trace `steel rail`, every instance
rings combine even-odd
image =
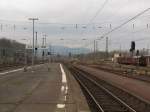
[[[90,97],[91,95],[92,99],[94,98],[94,102],[96,100],[90,91],[88,90],[88,86],[87,88],[86,85],[82,83],[83,79],[82,82],[79,77],[79,75],[83,77],[83,78],[88,80],[92,83],[94,84],[105,92],[109,95],[115,100],[127,109],[128,109],[129,112],[137,112],[135,110],[123,101],[112,93],[107,89],[99,84],[95,81],[87,76],[84,75],[86,74],[80,73],[82,72],[76,69],[74,69],[74,73],[76,70],[76,73],[74,75],[75,77],[84,88],[86,88],[87,93],[88,91],[88,95],[89,93],[90,92]],[[103,109],[102,106],[101,107],[100,105],[101,109]],[[106,112],[104,110],[101,112]],[[96,102],[98,102],[97,100]]]
[[[114,83],[106,81],[107,80],[100,79],[97,77],[93,75],[92,74],[85,71],[77,67],[74,67],[79,70],[85,74],[90,78],[91,78],[99,84],[106,88],[114,94],[125,102],[139,112],[150,112],[150,105],[149,101],[146,100],[141,97],[140,97],[135,94],[131,92],[126,89],[123,88],[118,85],[115,85]]]
[[[101,106],[97,101],[90,91],[88,89],[80,80],[75,74],[74,76],[76,79],[87,92],[93,100],[97,106],[99,108],[100,112],[104,112],[104,111]]]
[[[125,74],[121,71],[116,71],[112,69],[104,68],[99,66],[99,67],[94,66],[96,67],[89,66],[96,69],[101,70],[105,72],[112,73],[119,76],[130,78],[140,81],[147,83],[150,83],[150,81],[148,78],[147,80],[145,76],[145,78],[143,77],[144,78],[139,77],[135,77],[135,76],[129,74]],[[122,75],[123,74],[125,75]]]

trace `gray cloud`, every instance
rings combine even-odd
[[[99,37],[103,34],[111,30],[109,26],[111,24],[113,28],[119,25],[145,9],[150,7],[150,0],[108,0],[108,2],[100,14],[94,19],[93,24],[88,25],[84,30],[83,26],[87,26],[84,24],[88,24],[91,19],[95,14],[105,0],[0,0],[0,11],[1,15],[0,19],[0,23],[4,25],[3,30],[0,34],[0,37],[5,37],[15,39],[20,41],[22,37],[25,38],[32,39],[32,30],[31,32],[32,27],[31,21],[27,21],[29,17],[37,17],[40,19],[36,23],[36,29],[39,33],[39,39],[41,39],[43,34],[47,33],[48,37],[48,43],[59,44],[64,44],[60,40],[60,38],[65,38],[67,42],[67,46],[81,46],[85,43],[81,41],[80,42],[74,41],[68,41],[69,39],[82,40],[83,37],[89,40],[94,39]],[[142,38],[146,38],[149,34],[147,27],[146,29],[146,24],[149,24],[150,10],[140,17],[133,21],[129,23],[120,29],[116,31],[109,35],[110,41],[112,42],[111,49],[117,49],[119,45],[114,43],[122,43],[122,46],[125,46],[124,49],[128,48],[131,40],[136,40]],[[148,46],[150,40],[145,39],[145,41],[137,42],[138,48],[142,48]],[[13,30],[12,32],[14,23],[16,25],[16,29],[14,33]],[[99,46],[103,49],[105,48],[104,43]],[[75,28],[75,24],[78,24],[78,29]],[[132,24],[135,24],[135,29],[132,28]],[[94,45],[90,44],[92,45],[88,47],[92,47]],[[101,26],[103,28],[97,28]],[[24,28],[28,28],[25,31]],[[142,32],[141,29],[145,29]],[[88,41],[84,42],[88,44]],[[6,23],[8,26],[6,27]],[[54,23],[56,24],[49,24]]]

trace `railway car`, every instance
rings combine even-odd
[[[142,66],[147,66],[148,65],[147,60],[146,58],[148,57],[142,56],[139,58],[139,65]]]
[[[127,57],[118,57],[117,61],[118,61],[119,64],[134,65],[137,65],[139,60],[139,58]]]
[[[146,66],[150,65],[150,56],[137,56],[139,57],[135,56],[137,57],[118,57],[117,62],[120,64],[132,65],[145,66]]]
[[[150,56],[148,55],[144,55],[146,56],[141,56],[139,60],[140,65],[143,66],[150,66]]]

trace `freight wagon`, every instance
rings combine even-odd
[[[150,65],[150,56],[136,56],[134,57],[119,57],[117,58],[117,62],[120,64],[133,65],[146,66]]]

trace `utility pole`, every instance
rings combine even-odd
[[[44,49],[44,36],[43,34],[42,42],[42,46],[43,50],[42,55],[43,61],[44,63],[44,54],[45,56]]]
[[[35,46],[37,49],[37,31],[36,34]]]
[[[52,57],[51,59],[52,51],[52,47],[50,43],[49,50],[50,48],[49,53],[49,63],[52,62]]]
[[[36,36],[35,43],[35,59],[37,62],[37,52],[38,48],[37,43],[37,32],[35,32]]]
[[[108,59],[108,37],[106,37],[106,56]]]
[[[45,55],[46,54],[44,49],[46,48],[46,36],[48,35],[43,35],[42,41],[43,53],[42,52],[43,61],[44,63],[44,59]]]
[[[34,64],[34,55],[35,57],[34,50],[34,24],[35,20],[38,20],[38,18],[29,18],[29,21],[30,19],[33,23],[33,38],[32,51],[32,68]]]
[[[94,55],[96,50],[95,40],[94,41]]]
[[[14,31],[15,33],[16,27],[15,23],[13,27]]]
[[[45,47],[46,47],[46,36],[48,35],[44,34],[42,40],[43,38],[42,46]]]
[[[98,41],[96,41],[96,53],[98,50]]]
[[[3,29],[3,24],[1,24],[1,33]]]
[[[122,49],[121,42],[120,45],[120,54],[121,56]]]
[[[94,40],[94,52],[95,54],[98,50],[98,41]]]
[[[42,39],[42,48],[44,48],[44,36]]]
[[[24,53],[25,58],[24,56],[24,72],[28,71],[27,70],[27,41],[29,40],[25,39],[21,39],[25,41],[26,41]]]
[[[46,35],[47,37],[46,33],[44,36],[45,36],[44,40],[45,38],[45,60],[46,58],[47,53],[46,50]]]
[[[46,40],[46,36],[48,35],[44,35],[45,37],[45,49],[46,47],[46,43],[47,45]]]
[[[96,40],[94,40],[94,57],[95,61],[98,55],[97,53],[98,49],[98,41]]]
[[[75,26],[76,30],[78,27],[77,23]]]
[[[95,62],[96,56],[95,58],[96,54],[96,40],[94,40],[94,49],[93,58]]]

